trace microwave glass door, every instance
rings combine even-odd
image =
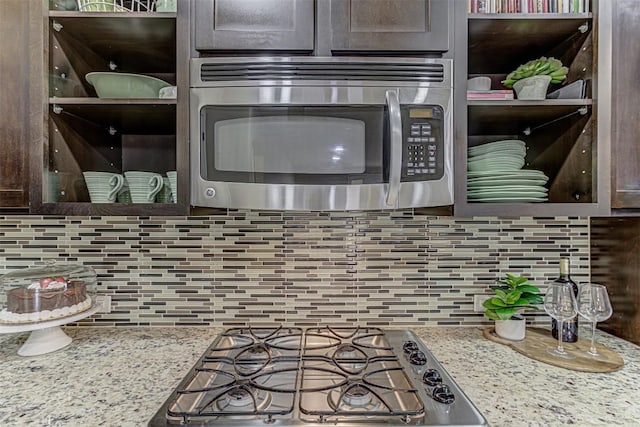
[[[210,181],[280,184],[365,184],[384,183],[388,178],[386,155],[385,106],[350,106],[346,107],[292,106],[273,106],[237,107],[206,106],[201,110],[202,142],[201,172],[203,179]]]

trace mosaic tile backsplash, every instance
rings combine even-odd
[[[424,215],[412,210],[344,213],[231,211],[204,217],[72,217],[0,216],[0,274],[45,260],[87,264],[96,270],[99,279],[98,294],[111,295],[113,311],[95,315],[79,323],[83,325],[106,326],[169,326],[178,325],[229,326],[249,323],[283,323],[303,326],[332,323],[351,323],[380,326],[482,325],[491,323],[473,309],[474,295],[488,293],[495,280],[506,272],[524,275],[538,286],[557,276],[559,256],[570,255],[574,280],[585,280],[589,272],[589,225],[587,217],[525,218],[457,218]],[[531,323],[549,322],[544,312],[527,314]]]

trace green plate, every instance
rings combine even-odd
[[[548,191],[548,189],[542,186],[524,185],[526,186],[509,185],[504,186],[498,186],[468,187],[468,193],[477,194],[485,193],[504,192],[510,193],[513,192],[538,192],[546,194]]]
[[[99,98],[125,98],[129,99],[150,98],[159,98],[159,89],[170,86],[170,84],[162,80],[148,76],[135,74],[108,72],[92,72],[85,76],[86,80],[93,85]]]
[[[468,161],[495,160],[505,159],[516,160],[522,159],[525,157],[525,153],[512,150],[504,150],[506,151],[501,151],[471,156],[468,156]]]
[[[474,203],[478,202],[491,203],[517,203],[540,202],[544,202],[548,201],[548,197],[526,197],[512,198],[506,197],[508,198],[502,197],[488,197],[490,198],[474,199],[467,200]]]
[[[504,190],[492,191],[486,191],[480,190],[478,191],[468,191],[466,196],[470,199],[502,198],[518,199],[523,198],[528,198],[532,197],[537,198],[542,198],[547,197],[547,191],[525,191],[521,190],[517,191],[508,191]]]
[[[488,161],[468,162],[467,166],[468,171],[516,171],[521,169],[524,164],[524,160],[522,159],[518,161],[505,160],[503,161]]]
[[[468,179],[478,178],[482,177],[499,178],[505,180],[512,178],[529,178],[548,179],[542,171],[526,169],[519,169],[521,170],[505,171],[498,171],[494,170],[486,171],[469,171],[467,174]]]
[[[467,187],[470,188],[475,187],[479,188],[482,187],[501,187],[506,185],[525,186],[544,186],[548,182],[548,178],[517,178],[491,177],[489,178],[471,178],[467,180]]]
[[[502,140],[500,141],[496,141],[474,146],[468,148],[468,153],[471,155],[476,155],[489,153],[501,150],[517,150],[521,152],[526,152],[526,145],[523,141],[517,140]]]

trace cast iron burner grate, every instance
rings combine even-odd
[[[385,338],[384,330],[376,328],[326,328],[311,328],[306,331],[302,359],[302,370],[299,405],[301,413],[310,416],[309,421],[326,422],[337,422],[341,420],[360,421],[374,417],[400,417],[403,422],[407,422],[409,417],[423,415],[425,410],[417,390],[413,387],[392,347]]]
[[[176,399],[168,409],[168,416],[182,419],[184,423],[205,418],[230,416],[235,418],[246,417],[266,416],[268,421],[277,415],[286,415],[293,411],[297,389],[302,335],[301,328],[247,328],[231,329],[222,334],[219,340],[210,347],[194,370],[189,380],[176,390]]]

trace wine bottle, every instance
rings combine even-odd
[[[562,342],[576,342],[578,339],[578,317],[577,315],[573,318],[563,322],[562,331]],[[570,284],[576,297],[578,293],[578,285],[571,279],[569,271],[569,258],[560,258],[560,273],[558,278],[554,280],[554,283]],[[556,340],[558,337],[558,322],[554,319],[552,319],[552,335]]]

